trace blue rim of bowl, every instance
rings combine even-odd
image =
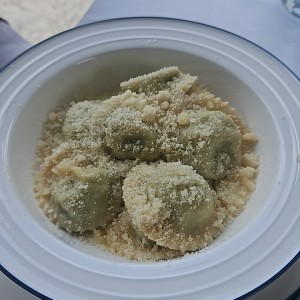
[[[9,62],[0,70],[0,74],[4,70],[11,64],[26,53],[32,49],[38,47],[43,44],[49,40],[66,33],[81,28],[91,26],[98,24],[106,23],[123,20],[141,20],[145,19],[164,20],[168,20],[177,21],[199,25],[218,30],[230,35],[234,36],[247,42],[255,46],[263,51],[272,57],[276,60],[282,65],[300,82],[300,78],[284,63],[274,55],[270,52],[257,44],[239,35],[218,27],[194,21],[187,20],[174,18],[162,17],[155,17],[141,16],[139,17],[131,17],[108,19],[103,20],[86,24],[80,25],[76,27],[62,32],[48,38],[33,46],[29,48]],[[300,249],[295,257],[284,267],[265,282],[260,285],[254,289],[243,295],[234,300],[239,300],[246,299],[256,294],[263,289],[268,286],[285,273],[300,257]],[[43,300],[52,300],[52,299],[42,294],[24,283],[19,279],[13,275],[8,271],[0,263],[0,271],[4,273],[4,274],[18,285],[27,291]],[[286,299],[295,300],[294,295],[297,297],[299,292],[300,286]]]

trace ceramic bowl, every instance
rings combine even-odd
[[[83,26],[60,34],[34,47],[7,66],[0,74],[0,157],[2,171],[0,177],[0,215],[1,233],[0,254],[2,267],[36,294],[56,299],[230,299],[248,295],[257,290],[283,270],[299,255],[300,245],[299,233],[300,223],[299,197],[300,185],[299,175],[300,99],[300,81],[279,61],[270,54],[248,41],[225,31],[196,23],[167,19],[142,18],[113,20]],[[177,65],[185,72],[195,75],[215,94],[235,107],[242,118],[259,137],[257,152],[261,156],[257,186],[245,209],[214,243],[202,251],[179,259],[153,263],[137,263],[125,261],[101,249],[82,244],[75,238],[56,228],[42,213],[34,196],[32,168],[35,158],[35,149],[47,114],[60,104],[76,99],[95,98],[101,93],[112,93],[122,80],[170,65]]]

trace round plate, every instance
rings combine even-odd
[[[83,26],[58,35],[34,47],[6,67],[0,75],[0,158],[2,169],[0,177],[0,229],[1,233],[0,254],[2,267],[13,276],[38,293],[54,299],[231,299],[251,293],[273,277],[299,255],[300,243],[299,235],[300,223],[299,196],[299,161],[300,113],[299,102],[300,88],[299,80],[278,60],[259,47],[233,34],[205,25],[177,20],[153,18],[135,18],[107,21]],[[227,229],[221,237],[203,251],[179,259],[155,263],[139,263],[127,262],[101,250],[81,244],[51,224],[37,206],[32,189],[33,184],[32,167],[35,156],[35,147],[47,114],[63,101],[68,101],[73,98],[96,97],[100,90],[111,91],[124,79],[168,65],[178,65],[183,71],[196,75],[209,89],[236,108],[242,117],[259,136],[260,171],[256,188],[245,210]]]

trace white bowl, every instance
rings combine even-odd
[[[207,26],[178,20],[145,18],[141,19],[124,19],[91,24],[58,35],[34,47],[10,64],[0,75],[0,158],[2,169],[0,177],[0,213],[1,235],[0,254],[2,267],[37,293],[56,299],[233,299],[256,291],[299,255],[300,245],[299,233],[300,225],[299,194],[300,189],[299,166],[300,109],[299,105],[300,85],[298,79],[279,61],[257,46],[230,33]],[[178,65],[183,71],[196,75],[213,92],[238,110],[241,116],[259,136],[258,152],[261,158],[257,186],[246,208],[221,237],[203,251],[176,260],[154,263],[137,263],[127,262],[100,249],[81,244],[72,237],[59,230],[43,215],[33,194],[32,166],[35,159],[35,147],[48,113],[61,103],[76,98],[96,98],[99,93],[112,91],[125,79],[170,65]]]

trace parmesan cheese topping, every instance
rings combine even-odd
[[[232,107],[198,84],[197,77],[182,73],[178,67],[169,67],[120,83],[121,91],[107,100],[88,100],[73,102],[50,113],[46,121],[41,138],[37,145],[37,160],[35,172],[35,193],[41,207],[50,220],[71,233],[76,232],[91,244],[103,247],[115,254],[134,261],[153,261],[176,258],[192,251],[200,250],[214,241],[244,208],[255,186],[260,159],[255,152],[255,146],[258,141],[257,135],[249,130]]]

